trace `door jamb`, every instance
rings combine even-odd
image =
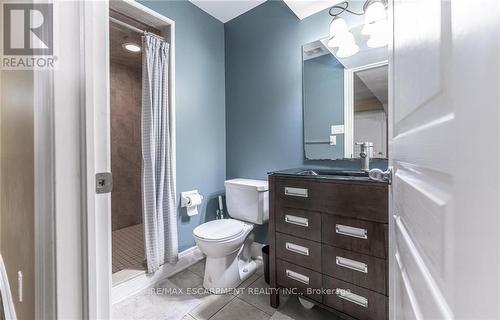
[[[86,271],[84,277],[84,284],[86,288],[84,306],[84,312],[87,318],[109,318],[111,311],[112,274],[111,221],[111,194],[95,194],[95,173],[100,172],[111,172],[110,131],[110,93],[109,70],[109,1],[84,1],[83,6],[83,14],[82,18],[84,47],[85,83],[84,95],[85,103],[85,130],[86,142],[83,146],[83,153],[87,162],[84,171],[87,182],[86,194],[87,215],[83,225],[84,260],[86,264]],[[145,24],[159,23],[161,28],[169,28],[170,48],[169,100],[171,112],[172,144],[172,165],[175,173],[176,167],[176,156],[175,99],[175,22],[152,10],[143,5],[131,0],[116,0],[111,3],[115,9],[118,5],[123,13],[140,21],[144,19],[150,20]],[[106,133],[105,146],[102,140],[95,137]],[[175,175],[174,176],[174,186],[176,186]]]
[[[382,66],[388,65],[388,60],[384,60],[382,61],[347,69],[348,68],[344,69],[344,158],[353,158],[353,146],[354,142],[353,140],[354,118],[354,114],[353,110],[354,106],[354,74],[357,72],[374,68]]]

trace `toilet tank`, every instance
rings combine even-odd
[[[269,214],[268,181],[264,180],[256,180],[239,178],[225,181],[226,200],[227,210],[231,218],[256,224],[263,224],[269,220]]]

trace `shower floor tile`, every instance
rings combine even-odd
[[[127,269],[144,270],[145,268],[143,264],[144,260],[144,251],[143,228],[142,224],[138,224],[132,226],[112,231],[112,272],[115,273],[122,270]]]

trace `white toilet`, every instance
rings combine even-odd
[[[206,256],[206,263],[203,286],[213,293],[225,293],[229,289],[234,288],[256,271],[256,262],[251,259],[250,248],[254,240],[253,233],[253,224],[263,224],[269,219],[268,202],[268,182],[263,180],[239,179],[225,180],[227,210],[231,218],[211,221],[196,227],[193,231],[194,238],[199,248]]]

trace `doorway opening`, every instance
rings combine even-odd
[[[112,281],[114,291],[116,286],[141,275],[145,276],[147,268],[145,260],[142,193],[142,131],[141,127],[143,80],[143,56],[142,39],[145,33],[156,34],[172,45],[173,39],[172,34],[173,22],[157,14],[152,14],[150,10],[141,5],[124,1],[112,1],[109,6],[109,51],[110,115],[109,120],[111,163],[111,169],[113,173],[113,189],[111,197]],[[173,105],[173,86],[169,94],[170,104]],[[173,79],[173,68],[169,68],[169,79]],[[126,292],[119,295],[126,296]],[[170,66],[173,60],[171,55]]]

